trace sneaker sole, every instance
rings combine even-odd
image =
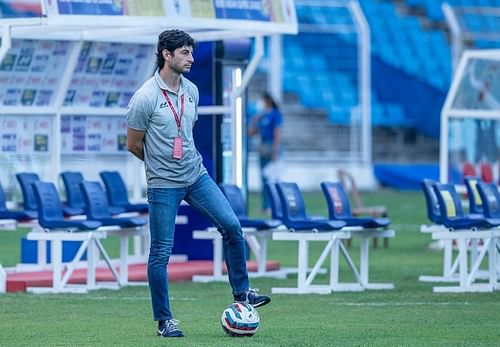
[[[183,334],[175,335],[169,335],[165,336],[161,334],[158,334],[157,332],[157,336],[160,337],[166,337],[164,338],[169,337],[184,337],[184,336]]]
[[[272,301],[270,300],[266,300],[268,301],[264,301],[254,304],[250,304],[255,308],[260,307],[268,304]]]
[[[169,335],[165,336],[161,334],[161,333],[157,331],[157,336],[160,337],[182,337],[184,336],[182,332],[178,332],[180,333],[176,335]]]

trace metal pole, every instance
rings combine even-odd
[[[248,85],[254,73],[263,54],[263,39],[260,35],[255,38],[255,48],[254,53],[247,67],[240,77],[238,77],[233,89],[230,100],[232,127],[233,141],[232,145],[233,151],[233,181],[237,186],[242,187],[243,185],[243,151],[244,147],[243,138],[243,121],[242,117],[243,113],[242,97],[241,96]]]
[[[270,38],[270,59],[270,63],[268,67],[268,75],[269,89],[271,94],[279,103],[283,102],[282,70],[282,64],[283,60],[282,53],[282,35],[272,35]]]
[[[463,34],[456,15],[452,7],[447,3],[442,3],[442,9],[446,22],[450,30],[451,35],[452,55],[452,65],[453,71],[455,71],[460,57],[463,51]]]
[[[372,139],[371,128],[371,59],[370,54],[371,50],[370,35],[370,29],[362,10],[358,1],[351,1],[349,4],[355,20],[358,30],[358,43],[359,89],[359,100],[361,116],[361,132],[362,164],[371,164],[372,160],[372,154],[371,143]]]

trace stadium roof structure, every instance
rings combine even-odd
[[[34,2],[40,4],[40,15],[38,16],[31,11],[29,15],[12,18],[3,18],[0,12],[0,24],[3,28],[2,37],[9,35],[13,38],[30,39],[42,39],[84,41],[104,41],[138,43],[156,43],[158,33],[164,29],[176,28],[188,31],[197,41],[211,41],[232,38],[251,37],[274,34],[297,33],[297,20],[295,11],[294,0],[216,0],[210,1],[188,0],[153,0],[149,1],[129,0],[108,1],[90,0],[21,0],[32,7]]]

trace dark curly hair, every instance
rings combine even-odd
[[[159,69],[163,68],[165,61],[162,53],[165,48],[170,52],[173,53],[177,48],[185,46],[190,46],[195,47],[196,43],[194,39],[190,35],[183,31],[175,29],[170,30],[165,30],[159,35],[156,55],[157,57],[157,65]]]

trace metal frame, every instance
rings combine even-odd
[[[491,50],[467,50],[463,52],[453,77],[451,85],[441,112],[440,137],[440,182],[448,182],[448,171],[449,167],[448,152],[448,144],[449,118],[470,118],[493,119],[500,119],[500,110],[477,110],[457,109],[451,108],[455,98],[469,60],[474,59],[487,59],[500,61],[500,49],[495,49]]]
[[[365,229],[358,227],[345,227],[338,231],[313,233],[315,232],[297,232],[281,231],[273,233],[273,240],[290,241],[298,241],[298,250],[297,287],[279,288],[281,287],[272,288],[272,293],[283,294],[329,294],[333,292],[348,291],[361,291],[375,289],[394,289],[394,284],[390,283],[369,283],[369,240],[374,237],[395,237],[395,230],[371,229]],[[352,237],[360,237],[360,253],[359,270],[350,255],[347,248],[343,245],[342,240],[354,238]],[[328,241],[316,262],[311,270],[308,267],[309,254],[308,250],[309,242]],[[325,285],[312,284],[317,275],[320,274],[321,267],[327,259],[330,255],[330,270],[329,283]],[[347,283],[339,281],[340,267],[339,257],[342,254],[356,282]]]
[[[500,239],[500,229],[474,230],[475,229],[454,230],[450,230],[440,225],[430,225],[432,226],[421,225],[420,231],[426,233],[431,233],[433,240],[444,241],[443,276],[431,276],[425,275],[419,276],[419,281],[424,282],[438,282],[451,283],[458,282],[458,285],[448,286],[433,286],[433,292],[439,293],[484,292],[492,292],[500,289],[499,274],[499,252],[498,243]],[[458,246],[458,254],[453,261],[453,241],[456,241]],[[488,258],[488,269],[486,272],[479,269],[486,258]],[[488,283],[477,283],[477,279],[486,279]],[[478,247],[478,240],[483,240],[482,248]]]
[[[460,23],[456,12],[461,12],[461,14],[474,14],[500,17],[500,9],[493,7],[478,6],[473,7],[451,6],[444,1],[441,6],[447,24],[451,33],[452,65],[454,71],[457,66],[466,43],[466,39],[483,39],[487,40],[490,39],[500,41],[500,34],[497,32],[473,32],[464,30]]]

